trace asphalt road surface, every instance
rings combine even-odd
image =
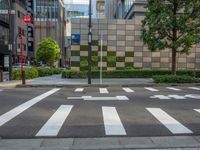
[[[78,88],[27,88],[5,89],[0,90],[0,137],[5,139],[20,138],[35,138],[48,137],[65,138],[102,137],[116,137],[121,136],[125,137],[152,136],[166,136],[189,135],[200,135],[200,87],[123,87],[112,87],[104,88],[92,87],[82,88],[76,87]]]

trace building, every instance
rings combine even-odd
[[[9,41],[9,15],[5,14],[0,14],[0,32],[1,30],[0,35],[0,69],[7,70],[8,70],[9,64],[9,51],[8,47]],[[0,9],[3,10],[8,10],[10,8],[10,4],[8,0],[4,0],[0,1]]]
[[[34,30],[35,35],[34,40],[35,42],[34,47],[36,48],[38,43],[44,38],[49,37],[53,38],[59,45],[61,49],[61,60],[60,65],[63,66],[63,62],[64,60],[63,55],[65,52],[65,47],[64,49],[65,42],[64,38],[65,30],[65,12],[63,0],[34,0],[34,15],[35,13],[34,20],[34,26],[35,32]]]
[[[105,0],[96,0],[96,18],[101,19],[105,18]]]

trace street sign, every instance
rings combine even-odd
[[[2,10],[4,9],[0,10],[0,14],[2,15],[6,15],[10,14],[15,15],[16,14],[15,10],[9,10],[11,11],[7,10]]]
[[[25,15],[23,18],[24,23],[29,24],[33,21],[32,20],[30,16],[29,15]]]
[[[9,12],[8,10],[0,10],[0,14],[6,15],[10,13]]]

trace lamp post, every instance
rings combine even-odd
[[[88,54],[88,84],[91,84],[91,57],[92,43],[92,28],[91,19],[92,15],[91,4],[91,0],[89,2],[89,26],[88,41],[88,47],[89,45]]]

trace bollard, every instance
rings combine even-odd
[[[3,82],[3,72],[4,71],[0,70],[0,82]]]

